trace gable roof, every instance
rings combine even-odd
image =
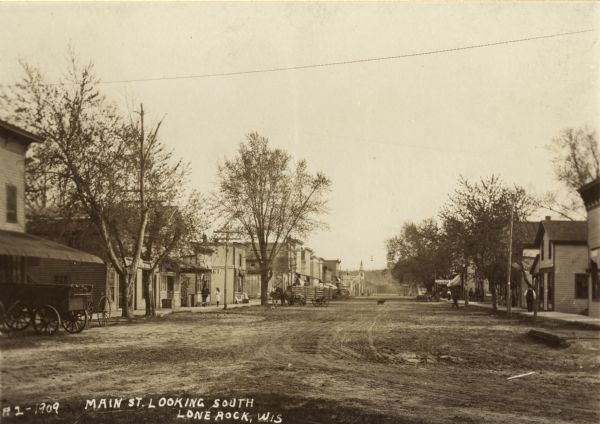
[[[534,244],[539,245],[543,237],[544,233],[548,234],[549,240],[557,242],[567,242],[576,244],[587,243],[588,235],[588,227],[586,221],[554,221],[547,219],[540,222]]]
[[[0,120],[0,133],[10,134],[17,141],[27,146],[34,142],[43,142],[43,139],[36,135],[30,132],[6,122],[7,121]]]

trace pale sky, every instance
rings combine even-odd
[[[461,175],[474,179],[493,174],[541,193],[555,187],[546,145],[565,126],[597,128],[600,108],[599,71],[600,54],[597,31],[573,35],[438,54],[336,66],[245,75],[104,84],[105,93],[125,108],[131,101],[142,102],[155,119],[165,116],[161,138],[180,156],[191,162],[193,186],[206,193],[215,188],[217,163],[234,154],[247,133],[257,131],[298,158],[305,158],[311,169],[324,171],[333,181],[329,214],[324,218],[330,229],[314,233],[306,242],[320,257],[342,259],[342,268],[357,268],[362,259],[367,270],[385,267],[385,240],[398,233],[403,222],[435,216]],[[12,83],[20,76],[19,57],[41,67],[52,80],[65,69],[68,45],[72,45],[85,61],[92,60],[102,81],[114,81],[223,73],[393,56],[592,29],[597,26],[600,8],[594,3],[429,3],[98,3],[0,3],[0,84]]]

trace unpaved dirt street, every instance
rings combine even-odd
[[[374,299],[331,303],[329,307],[241,308],[219,313],[180,313],[150,321],[91,328],[78,335],[67,335],[62,331],[48,338],[33,335],[5,335],[0,338],[2,357],[1,408],[11,407],[12,417],[4,417],[3,422],[67,422],[72,423],[151,422],[259,422],[258,413],[271,412],[270,423],[596,423],[600,420],[600,347],[597,331],[552,323],[538,324],[534,327],[570,336],[572,345],[559,350],[532,341],[524,334],[535,325],[524,318],[510,320],[474,306],[452,311],[449,303],[423,303],[391,299],[379,306]],[[15,406],[37,408],[42,401],[59,402],[58,413],[14,416]],[[122,406],[113,408],[96,403],[94,411],[86,399],[123,398]],[[203,399],[204,407],[181,408],[174,399]],[[253,399],[252,403],[223,408],[222,399]],[[216,418],[219,410],[226,412],[249,412],[246,416]],[[507,377],[530,372],[535,374],[511,380]],[[213,412],[208,421],[198,415],[208,410]],[[156,405],[163,397],[164,407],[151,408],[151,401]],[[197,413],[195,418],[185,418],[186,412]],[[174,398],[171,408],[166,403],[168,398]],[[210,408],[217,399],[220,406]],[[133,407],[126,405],[133,398]]]

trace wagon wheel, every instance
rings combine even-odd
[[[97,316],[98,322],[100,326],[105,326],[110,318],[111,312],[111,305],[109,300],[106,296],[102,296],[98,303],[97,312]]]
[[[4,323],[12,330],[21,331],[25,329],[30,325],[31,321],[31,311],[29,307],[20,301],[16,301],[9,309],[7,313],[5,313]]]
[[[87,325],[88,319],[87,311],[82,310],[80,311],[68,311],[64,316],[62,321],[62,325],[65,330],[70,333],[78,333],[82,331],[85,327]]]
[[[85,314],[87,319],[86,321],[86,325],[89,325],[91,322],[93,317],[94,309],[92,301],[88,298],[87,302],[86,300],[85,310]]]
[[[40,307],[35,309],[33,316],[33,325],[35,330],[38,334],[47,335],[51,335],[55,334],[58,330],[61,324],[60,316],[58,312],[55,308],[50,305],[44,305]]]

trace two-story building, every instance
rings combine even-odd
[[[599,272],[600,254],[600,179],[596,179],[580,188],[579,192],[584,202],[587,213],[588,241],[587,239],[588,251],[588,265],[587,269],[588,273],[587,286],[585,288],[582,278],[580,290],[582,295],[587,290],[587,300],[589,315],[596,318],[600,318],[600,276]]]
[[[25,203],[25,158],[29,144],[44,142],[39,137],[29,132],[0,120],[0,283],[33,283],[62,284],[85,283],[93,286],[93,295],[97,298],[106,292],[106,267],[103,261],[96,256],[61,244],[25,233],[26,226]]]
[[[304,250],[301,241],[294,239],[290,239],[279,246],[272,264],[272,275],[269,284],[269,291],[276,287],[285,288],[293,284],[296,280],[300,280],[304,283],[306,280],[305,270],[310,270],[310,262],[306,262]],[[246,244],[247,264],[247,292],[250,297],[260,297],[260,265],[253,248],[250,244]],[[268,252],[271,252],[273,246],[270,242],[267,247]]]
[[[246,245],[238,242],[230,242],[228,243],[207,243],[204,247],[212,249],[212,273],[210,279],[210,304],[215,304],[215,294],[218,288],[221,295],[221,303],[225,303],[230,304],[240,302],[243,293],[247,293],[250,297],[246,283]]]
[[[340,282],[340,266],[341,262],[338,258],[334,260],[323,260],[323,279],[325,283],[331,283],[335,284]]]
[[[585,312],[588,306],[587,285],[585,292],[582,287],[587,278],[586,270],[588,266],[587,229],[587,221],[555,221],[548,217],[539,224],[535,244],[539,249],[539,254],[532,267],[532,276],[537,279],[539,286],[539,299],[540,310],[580,314]]]
[[[179,268],[181,272],[181,306],[199,306],[203,304],[202,293],[204,286],[208,289],[209,295],[212,291],[211,279],[212,273],[212,257],[215,249],[205,246],[195,246],[193,255],[183,257],[179,264]]]

